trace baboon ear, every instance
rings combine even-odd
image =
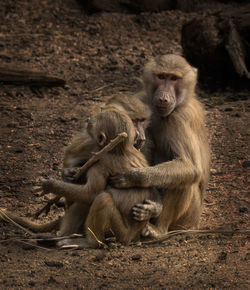
[[[100,146],[104,146],[106,142],[107,138],[105,133],[101,131],[98,136],[97,141],[97,142]]]

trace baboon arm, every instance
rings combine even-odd
[[[107,177],[100,173],[96,166],[92,166],[87,173],[87,183],[83,185],[79,184],[73,184],[66,182],[54,179],[50,179],[43,181],[42,187],[45,193],[53,193],[60,196],[63,196],[70,200],[87,204],[91,204],[94,200],[95,196],[104,190],[106,186],[106,179]]]
[[[119,188],[142,187],[149,187],[168,188],[185,186],[189,184],[196,182],[199,175],[199,169],[197,164],[200,164],[198,159],[200,159],[199,154],[200,148],[194,144],[198,144],[195,135],[190,143],[190,139],[183,137],[183,133],[181,139],[177,138],[171,141],[174,143],[171,147],[173,150],[175,158],[173,160],[161,163],[154,166],[142,168],[134,168],[122,174],[116,175],[111,178],[111,182],[114,187]],[[182,140],[182,143],[178,142],[177,140]]]
[[[171,185],[174,185],[174,187],[184,185],[191,184],[195,182],[197,178],[195,167],[193,165],[178,159],[173,161],[165,162],[155,166],[143,168],[139,168],[133,169],[122,174],[117,175],[112,177],[111,180],[112,186],[119,188],[142,187],[150,187],[167,188],[171,188]]]

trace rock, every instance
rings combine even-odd
[[[135,255],[134,255],[130,258],[134,261],[137,261],[141,260],[142,256],[141,254],[137,254]]]

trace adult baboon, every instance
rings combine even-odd
[[[150,159],[151,166],[143,168],[134,168],[119,175],[115,176],[111,179],[112,185],[117,188],[144,187],[155,187],[161,190],[163,209],[154,226],[149,226],[146,233],[157,238],[169,230],[193,228],[198,228],[205,190],[209,179],[210,161],[210,152],[204,120],[204,111],[202,106],[195,96],[195,88],[197,80],[197,70],[190,65],[183,57],[171,54],[156,57],[146,63],[143,74],[143,79],[145,91],[144,100],[152,109],[151,123],[148,128],[148,134],[152,144]],[[149,210],[147,204],[139,204],[133,208],[135,219],[140,220],[147,219],[154,204],[152,201]]]

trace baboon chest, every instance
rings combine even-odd
[[[158,164],[164,162],[172,160],[174,157],[173,151],[172,151],[170,143],[168,139],[162,135],[160,135],[157,131],[156,133],[152,133],[153,147],[152,151],[153,161],[154,164]]]

